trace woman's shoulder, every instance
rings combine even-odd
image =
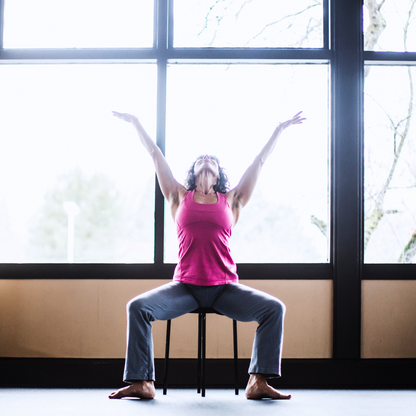
[[[230,206],[233,206],[233,202],[235,197],[235,189],[237,188],[234,188],[228,191],[224,194],[223,194],[225,197],[227,201]]]

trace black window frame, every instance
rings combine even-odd
[[[276,61],[329,63],[331,71],[331,113],[330,210],[331,214],[330,261],[324,264],[238,264],[238,272],[241,279],[304,279],[333,281],[333,359],[351,359],[360,358],[361,338],[361,283],[362,279],[377,280],[415,280],[416,265],[407,264],[363,264],[363,80],[364,62],[371,62],[416,64],[416,53],[400,52],[378,52],[364,51],[362,27],[363,0],[323,0],[324,10],[324,36],[323,47],[318,49],[286,48],[173,48],[173,0],[155,0],[154,41],[152,48],[83,49],[3,49],[4,0],[0,0],[0,62],[26,63],[31,62],[128,62],[134,61],[153,62],[157,64],[157,124],[156,141],[160,148],[165,152],[166,108],[166,70],[169,62],[207,61],[211,62]],[[170,279],[175,265],[163,263],[164,223],[164,204],[163,197],[156,181],[155,212],[155,260],[153,264],[0,264],[0,279]]]

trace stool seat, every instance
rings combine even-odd
[[[202,394],[200,395],[205,398],[205,378],[206,370],[205,372],[206,350],[206,314],[213,314],[224,315],[210,307],[200,307],[189,313],[198,314],[198,373],[197,392]],[[171,332],[171,320],[167,320],[165,358],[165,370],[163,388],[163,394],[167,395],[167,383],[169,363],[170,336]],[[234,362],[235,394],[239,395],[238,384],[238,356],[237,333],[237,321],[233,319],[233,333],[234,355]]]
[[[198,307],[198,308],[190,312],[191,313],[211,313],[220,315],[224,315],[222,314],[214,309],[215,308],[209,307]]]

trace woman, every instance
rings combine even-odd
[[[275,147],[280,134],[289,126],[303,123],[299,112],[291,119],[279,124],[262,150],[243,175],[238,185],[233,190],[228,190],[226,177],[215,157],[207,155],[198,158],[189,172],[186,187],[176,181],[162,152],[148,135],[136,117],[130,114],[113,112],[114,116],[133,124],[144,147],[152,157],[161,191],[169,203],[173,219],[176,223],[179,243],[179,261],[176,267],[172,282],[138,296],[128,303],[128,337],[124,381],[131,384],[111,394],[109,398],[137,397],[150,400],[155,396],[153,352],[151,321],[172,319],[201,307],[212,307],[223,315],[239,321],[257,321],[259,325],[256,332],[249,370],[250,376],[246,389],[246,398],[251,399],[290,399],[291,395],[284,395],[268,385],[267,378],[280,376],[280,368],[285,307],[281,301],[265,293],[238,283],[235,264],[230,255],[228,243],[232,229],[238,221],[241,210],[249,201],[263,165]]]

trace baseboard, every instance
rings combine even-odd
[[[270,380],[272,385],[282,388],[341,388],[362,389],[366,388],[385,389],[416,389],[415,375],[416,371],[416,359],[372,359],[350,360],[315,359],[284,359],[282,363],[282,378]],[[121,382],[124,363],[124,359],[75,359],[53,358],[0,358],[0,387],[75,388],[115,388],[125,384]],[[234,384],[233,359],[208,359],[206,366],[206,384],[208,388],[232,388]],[[195,359],[171,359],[170,363],[168,384],[172,388],[192,388],[196,386],[197,364]],[[239,359],[239,387],[244,388],[248,378],[247,372],[249,363],[248,359]],[[164,360],[158,358],[155,362],[156,370],[156,384],[159,388],[163,380],[164,370]]]

